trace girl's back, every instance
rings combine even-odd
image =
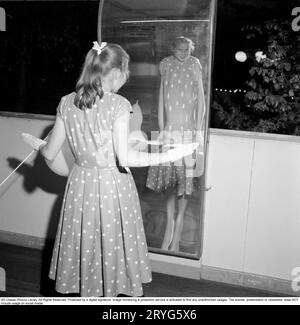
[[[113,128],[113,124],[119,114],[131,108],[130,103],[122,96],[109,92],[105,92],[103,98],[97,100],[93,108],[81,110],[74,105],[75,92],[63,97],[58,109],[63,119],[69,144],[74,155],[76,164],[83,167],[91,167],[96,166],[103,167],[111,167],[116,165],[116,155],[114,150],[112,134]]]

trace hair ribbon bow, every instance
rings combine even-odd
[[[93,47],[92,49],[97,51],[97,54],[100,55],[103,49],[107,44],[107,42],[102,42],[100,46],[99,44],[96,40],[94,43],[93,41]]]

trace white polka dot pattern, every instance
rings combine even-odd
[[[139,296],[143,294],[142,283],[151,282],[151,273],[143,224],[140,205],[134,180],[131,174],[120,173],[116,166],[112,137],[110,130],[117,116],[130,108],[130,104],[122,97],[115,94],[105,93],[104,97],[88,113],[78,109],[73,105],[74,93],[65,100],[66,105],[60,107],[59,113],[64,117],[66,131],[70,138],[69,142],[75,155],[76,162],[70,174],[67,182],[61,214],[54,246],[49,274],[50,278],[56,281],[56,291],[63,293],[78,293],[82,296],[116,296],[121,293],[126,295]],[[114,154],[105,156],[105,151]],[[127,194],[122,196],[122,192]]]
[[[191,123],[191,112],[195,112],[198,107],[198,96],[201,73],[201,65],[198,59],[192,56],[188,57],[183,63],[172,56],[168,56],[162,60],[159,67],[161,74],[164,98],[164,106],[169,119],[167,117],[167,125],[171,119],[173,121],[169,125],[170,131],[176,131],[177,124],[174,130],[174,122],[179,120],[182,129],[181,132],[194,129],[193,123]],[[168,192],[177,194],[178,196],[191,195],[195,191],[200,190],[200,177],[190,177],[191,171],[188,172],[183,159],[178,162],[156,166],[151,166],[148,171],[146,186],[155,191],[160,192]],[[180,141],[184,141],[184,136]],[[174,139],[175,144],[178,140]]]
[[[172,56],[168,56],[162,60],[159,67],[162,80],[163,78],[164,98],[164,104],[167,111],[173,111],[173,114],[177,114],[174,111],[175,108],[180,109],[193,110],[196,104],[197,105],[196,101],[199,86],[198,81],[199,76],[197,76],[195,71],[201,71],[201,65],[198,59],[194,57],[190,56],[186,61],[180,62]],[[193,71],[194,73],[188,73],[188,71]],[[194,98],[195,100],[191,101],[190,98]]]

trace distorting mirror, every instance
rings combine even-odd
[[[127,83],[119,92],[131,102],[133,109],[131,120],[131,131],[141,130],[148,142],[144,146],[143,150],[154,151],[164,150],[161,143],[170,143],[176,146],[176,141],[201,139],[203,151],[195,151],[190,160],[184,159],[182,164],[170,164],[131,169],[138,189],[149,251],[197,259],[201,256],[202,246],[203,214],[205,190],[205,167],[207,132],[209,113],[210,87],[212,59],[212,48],[215,22],[216,0],[154,0],[150,1],[132,0],[105,0],[102,14],[102,41],[120,44],[130,56],[130,77]]]

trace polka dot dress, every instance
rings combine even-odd
[[[162,80],[163,94],[164,94],[163,99],[165,110],[168,112],[182,116],[181,112],[189,112],[193,110],[197,104],[197,101],[200,78],[202,78],[202,68],[199,60],[195,57],[189,56],[185,61],[181,62],[173,56],[165,57],[160,63],[159,68]],[[189,117],[188,114],[185,116]]]
[[[163,101],[165,116],[169,116],[176,123],[170,124],[166,127],[166,131],[170,132],[174,131],[183,135],[178,142],[178,137],[173,139],[173,143],[191,142],[192,138],[188,141],[184,140],[184,133],[193,132],[190,128],[186,128],[187,124],[191,125],[195,124],[196,109],[200,115],[203,107],[198,106],[198,91],[202,76],[201,72],[202,68],[198,59],[190,55],[183,63],[172,56],[170,56],[163,59],[160,64],[159,68],[161,76],[162,94],[164,94]],[[200,177],[193,177],[193,171],[192,164],[188,161],[189,158],[173,163],[149,167],[146,186],[155,191],[160,192],[173,193],[179,196],[192,195],[193,192],[200,189]],[[193,159],[197,159],[198,165],[203,163],[201,157],[194,154]],[[177,124],[175,128],[173,124]]]
[[[116,157],[113,146],[112,131],[114,121],[124,112],[131,109],[130,103],[124,98],[116,94],[106,93],[91,110],[80,110],[73,105],[75,92],[63,98],[58,108],[58,113],[63,118],[68,139],[76,162],[68,178],[51,263],[49,277],[56,281],[56,290],[61,293],[78,293],[82,296],[116,296],[121,293],[130,296],[141,296],[143,292],[142,283],[151,282],[151,271],[138,194],[133,177],[128,169],[128,173],[120,173],[116,165]]]
[[[154,191],[159,192],[163,192],[168,195],[173,194],[177,195],[179,197],[183,197],[192,195],[196,191],[200,190],[200,177],[193,177],[188,175],[193,173],[193,168],[188,168],[183,160],[172,163],[155,166],[151,166],[148,171],[146,186]]]

